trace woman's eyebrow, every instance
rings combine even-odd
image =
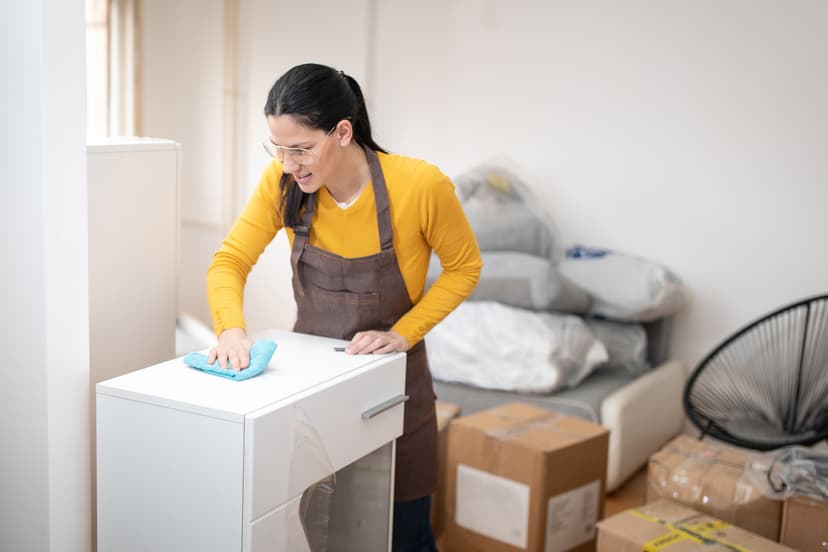
[[[307,146],[313,142],[309,141],[301,142],[296,144],[290,145],[282,145],[274,142],[271,137],[270,142],[275,146],[284,148],[295,149],[307,149]]]

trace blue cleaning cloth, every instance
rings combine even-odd
[[[208,359],[207,355],[193,352],[186,355],[183,360],[186,365],[203,371],[210,374],[238,381],[249,379],[261,374],[267,366],[273,354],[277,347],[276,343],[270,340],[257,340],[252,346],[249,353],[250,361],[249,367],[239,371],[221,368],[217,359],[213,364],[208,364]]]

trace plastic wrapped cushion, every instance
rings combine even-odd
[[[635,375],[641,375],[652,367],[647,360],[647,353],[648,347],[646,330],[638,323],[625,323],[594,319],[588,318],[585,322],[598,340],[606,347],[609,358],[606,364],[612,368],[624,369]]]
[[[481,251],[515,251],[550,258],[553,246],[551,235],[542,222],[522,203],[508,203],[500,204],[478,200],[474,198],[463,204],[464,211],[475,234]]]
[[[576,316],[534,312],[488,301],[463,303],[427,335],[429,361],[433,377],[439,380],[457,382],[484,388],[534,393],[548,393],[558,389],[577,385],[599,365],[608,359],[607,350],[594,337],[582,320]]]
[[[549,215],[543,209],[531,189],[523,172],[510,158],[501,155],[471,168],[453,178],[457,192],[482,251],[517,251],[548,258],[555,258],[554,228]]]
[[[495,301],[509,305],[534,310],[550,310],[577,313],[586,313],[590,304],[590,299],[588,294],[559,273],[551,261],[538,256],[514,252],[482,252],[483,266],[479,281],[470,299],[474,301]],[[432,256],[427,278],[427,286],[431,285],[441,272],[439,260],[436,256]]]
[[[567,250],[566,256],[558,265],[560,272],[590,294],[592,301],[590,312],[595,315],[618,320],[635,321],[650,321],[672,315],[684,305],[686,289],[678,277],[661,264],[645,259],[607,250],[587,248],[577,246]]]

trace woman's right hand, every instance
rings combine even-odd
[[[248,338],[243,328],[228,328],[220,334],[217,345],[209,350],[208,363],[212,364],[217,358],[221,368],[225,369],[229,367],[233,370],[239,371],[249,366],[249,352],[252,345],[253,341]]]

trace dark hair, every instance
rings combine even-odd
[[[355,143],[377,151],[386,152],[373,139],[368,115],[363,94],[356,80],[342,72],[328,66],[317,64],[303,64],[291,68],[276,81],[269,92],[264,109],[265,116],[290,115],[300,123],[311,128],[329,131],[341,120],[348,119],[352,121]],[[281,198],[280,205],[284,226],[293,227],[298,223],[298,213],[307,201],[307,195],[296,186],[291,175],[283,173],[280,183]]]

